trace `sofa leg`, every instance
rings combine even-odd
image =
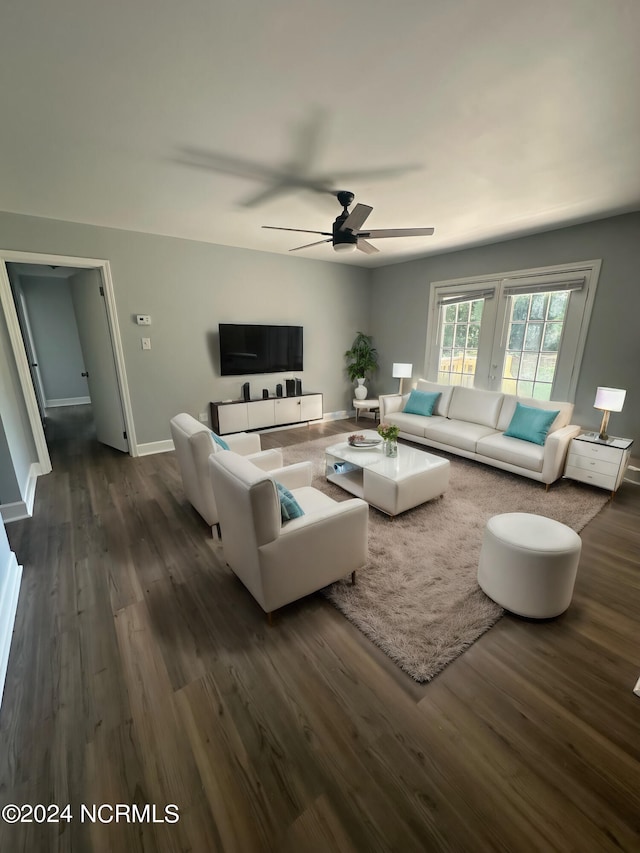
[[[354,585],[356,584],[356,572],[354,569],[351,574],[351,584]]]
[[[550,487],[550,484],[546,483],[548,484],[545,484],[545,491],[548,492]]]
[[[217,533],[218,540],[219,539],[221,539],[221,528],[219,523],[216,523],[215,526]]]
[[[267,615],[267,622],[269,627],[273,627],[273,612],[271,611],[266,613],[266,617]]]

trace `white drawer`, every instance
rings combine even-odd
[[[619,469],[619,459],[614,463],[606,461],[597,457],[585,456],[574,453],[572,449],[568,456],[567,465],[585,470],[610,476],[617,477]]]
[[[596,459],[613,463],[619,464],[624,453],[621,449],[573,439],[571,443],[570,452],[573,454],[588,458]]]
[[[565,476],[582,482],[589,483],[595,486],[606,489],[610,491],[615,491],[616,485],[616,476],[611,476],[568,465],[565,471]]]

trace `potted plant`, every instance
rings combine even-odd
[[[355,390],[356,399],[365,399],[367,395],[367,389],[364,384],[365,376],[378,369],[378,355],[377,350],[372,343],[372,336],[359,331],[350,349],[345,352],[347,363],[346,370],[351,381],[357,381],[358,385]]]

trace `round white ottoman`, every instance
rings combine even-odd
[[[486,525],[478,569],[478,583],[487,595],[510,612],[530,618],[549,618],[557,616],[567,609],[571,601],[581,550],[581,539],[575,531],[560,522],[531,513],[507,513],[491,517]]]

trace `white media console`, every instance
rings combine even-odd
[[[272,397],[248,401],[210,402],[212,429],[220,435],[276,426],[287,425],[321,419],[323,415],[323,395],[319,393],[304,393],[298,396],[280,397]]]

